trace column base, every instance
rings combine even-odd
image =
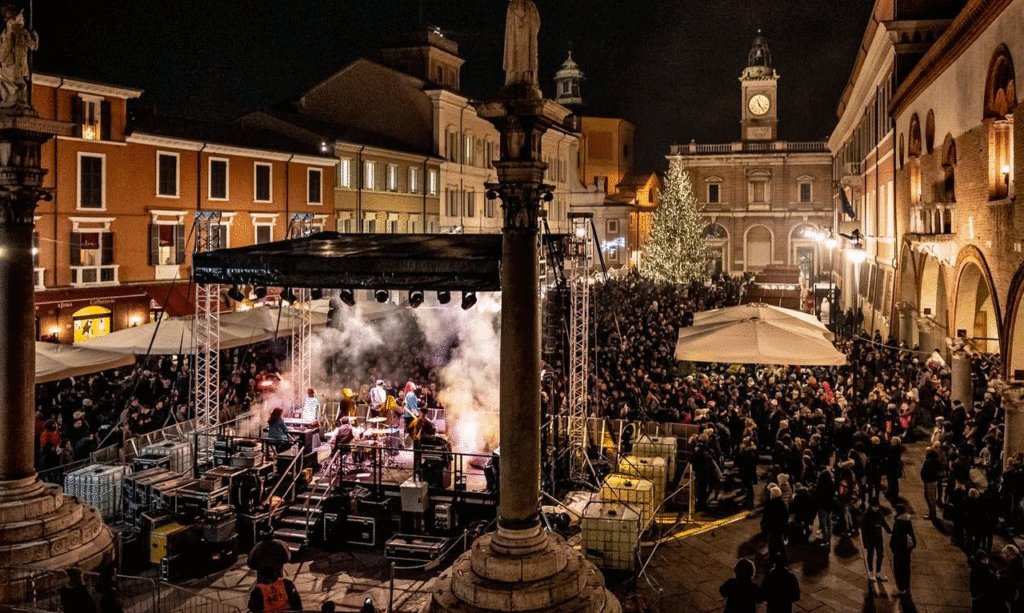
[[[508,549],[508,535],[496,534],[482,537],[446,571],[437,578],[432,588],[432,600],[421,613],[480,613],[504,611],[540,611],[566,613],[621,613],[621,607],[616,599],[606,588],[601,573],[578,552],[568,547],[562,537],[537,530],[540,534],[520,535],[531,552],[524,555],[510,555],[502,551]]]
[[[87,571],[95,568],[107,558],[112,558],[114,544],[113,535],[96,509],[82,504],[75,497],[64,497],[59,486],[43,482],[36,477],[0,482],[0,603],[16,603],[28,593],[25,589],[29,574],[23,567],[41,570],[61,570],[70,566],[77,566]],[[55,590],[63,584],[61,580],[51,587]],[[34,589],[38,592],[41,586],[37,584]]]

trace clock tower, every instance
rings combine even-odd
[[[742,141],[777,141],[777,86],[778,76],[771,64],[771,58],[767,43],[759,29],[748,58],[748,63],[740,78],[741,85]]]

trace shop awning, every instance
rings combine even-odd
[[[194,314],[195,310],[195,297],[194,286],[186,279],[157,285],[150,285],[144,286],[145,293],[162,308],[166,315],[173,317],[182,317]]]

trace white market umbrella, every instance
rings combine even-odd
[[[35,383],[43,383],[75,376],[85,375],[110,369],[133,365],[135,361],[134,355],[96,350],[51,343],[36,342]]]
[[[228,326],[249,331],[249,335],[258,335],[257,340],[267,340],[274,337],[275,333],[280,337],[291,335],[299,325],[299,318],[294,309],[286,307],[282,313],[279,308],[263,307],[258,307],[221,315],[221,327]],[[310,316],[313,329],[325,326],[327,322],[326,305],[320,310],[320,301],[315,301],[312,305]]]
[[[191,354],[195,352],[195,344],[194,317],[181,318],[165,317],[158,323],[154,322],[113,332],[107,335],[75,343],[75,347],[101,350],[125,354],[146,355],[144,354],[162,355]],[[220,347],[224,349],[246,345],[262,340],[263,331],[227,324],[222,323],[220,330]]]
[[[699,313],[695,316],[694,325],[680,330],[675,353],[676,360],[744,364],[798,365],[840,365],[846,363],[846,356],[834,348],[831,341],[832,335],[823,325],[811,316],[796,311],[762,305],[751,304]]]

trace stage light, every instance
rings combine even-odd
[[[463,292],[461,306],[462,310],[467,310],[473,307],[477,303],[477,298],[475,292]]]
[[[415,308],[419,307],[423,303],[424,299],[424,292],[420,290],[413,290],[409,292],[408,301],[410,307]]]
[[[443,305],[448,304],[451,300],[451,295],[450,291],[446,290],[442,290],[437,292],[437,298],[439,303]]]
[[[375,300],[379,303],[386,303],[389,299],[389,291],[385,289],[377,289],[374,293]]]
[[[353,290],[349,289],[341,289],[339,295],[339,299],[345,304],[349,306],[355,306],[355,298]]]
[[[323,288],[314,288],[310,290],[310,296],[311,300],[318,300],[322,299],[323,295]]]
[[[282,295],[282,299],[290,305],[292,305],[298,300],[291,288],[285,288],[285,289]]]
[[[254,289],[254,294],[257,300],[260,300],[266,298],[268,292],[267,287],[263,286],[259,286]]]
[[[232,285],[232,287],[228,290],[227,294],[228,298],[237,302],[242,302],[245,298],[244,294],[240,291],[237,285]]]

